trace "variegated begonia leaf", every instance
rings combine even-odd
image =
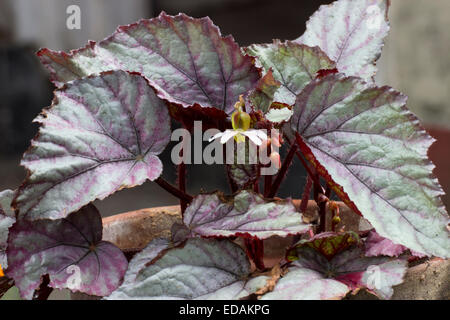
[[[133,273],[133,281],[127,281],[106,299],[189,299],[238,299],[249,295],[265,285],[267,277],[260,277],[248,279],[251,270],[249,261],[244,251],[236,244],[227,240],[219,240],[195,238],[188,240],[179,246],[161,251],[155,255],[160,245],[152,243],[148,244],[151,249],[144,249],[144,253],[130,261],[130,269]],[[142,263],[145,258],[147,254],[147,264]]]
[[[364,288],[384,299],[389,299],[393,293],[392,286],[402,283],[407,267],[407,261],[393,260],[388,257],[365,257],[363,243],[358,241],[357,237],[351,234],[339,234],[325,233],[308,240],[303,240],[296,244],[288,253],[288,260],[294,260],[288,272],[283,278],[279,280],[272,292],[261,297],[265,299],[333,299],[343,298],[349,291]]]
[[[32,299],[34,290],[38,288],[41,282],[41,277],[48,274],[50,278],[49,286],[59,289],[67,288],[71,290],[99,296],[110,295],[120,284],[127,268],[127,261],[122,251],[111,243],[102,240],[102,222],[100,214],[93,205],[89,205],[65,218],[57,220],[43,220],[31,221],[24,219],[18,221],[10,230],[7,252],[9,265],[6,274],[13,279],[23,298]]]
[[[366,246],[366,250],[365,255],[368,256],[374,256],[383,255],[387,256],[396,257],[403,253],[407,248],[403,246],[394,243],[390,240],[380,236],[376,231],[372,230],[369,233],[365,242]]]
[[[338,0],[329,5],[322,5],[317,12],[313,14],[307,23],[306,32],[299,38],[295,40],[295,42],[311,46],[318,46],[327,54],[329,58],[336,62],[338,70],[348,76],[355,76],[360,77],[366,80],[370,80],[376,74],[376,68],[375,63],[381,54],[382,48],[384,44],[384,38],[388,35],[389,27],[387,14],[388,8],[388,0]]]
[[[241,191],[232,199],[224,199],[222,195],[218,193],[210,194],[203,194],[196,196],[184,213],[183,220],[186,226],[195,234],[205,237],[230,237],[234,236],[247,237],[251,237],[261,239],[266,239],[272,236],[279,236],[284,237],[306,232],[310,229],[310,225],[306,224],[302,221],[302,215],[296,209],[291,200],[267,201],[257,194],[252,191]]]
[[[260,77],[260,72],[254,65],[251,57],[242,54],[238,45],[231,36],[222,37],[219,30],[208,17],[197,19],[182,14],[170,16],[163,12],[157,18],[145,19],[133,24],[119,27],[115,33],[99,43],[91,42],[84,48],[67,53],[43,49],[38,54],[43,64],[50,70],[52,79],[58,86],[75,79],[109,70],[123,70],[140,72],[154,83],[160,97],[183,107],[199,106],[217,108],[229,115],[234,111],[233,106],[239,100],[239,96],[254,88]]]
[[[0,193],[0,269],[6,269],[8,265],[7,262],[6,251],[8,238],[9,228],[16,222],[15,215],[11,207],[11,203],[13,199],[14,195],[14,191],[10,190],[5,190]]]
[[[21,163],[29,170],[29,176],[20,188],[14,204],[19,211],[19,217],[24,217],[31,220],[44,218],[55,219],[64,217],[96,199],[103,199],[118,190],[142,184],[147,179],[152,181],[158,178],[162,171],[162,164],[157,155],[161,153],[170,140],[170,119],[165,103],[157,97],[145,78],[137,74],[120,71],[114,71],[77,80],[56,91],[56,97],[51,107],[35,120],[42,125],[31,147],[25,154]]]
[[[128,265],[128,268],[125,274],[121,287],[131,284],[133,284],[140,271],[145,268],[146,264],[156,258],[162,252],[170,247],[170,242],[166,239],[162,238],[158,238],[153,240],[141,251],[136,254],[131,260]]]
[[[250,92],[247,99],[249,100],[251,106],[256,110],[260,110],[264,113],[268,111],[273,101],[276,91],[280,88],[281,84],[279,81],[275,80],[273,76],[272,69],[269,69],[265,75],[260,79],[255,89]]]
[[[434,166],[427,156],[428,148],[434,141],[419,124],[418,120],[406,107],[406,96],[388,87],[377,87],[367,84],[358,78],[334,74],[312,82],[298,95],[291,120],[291,129],[297,133],[297,140],[303,153],[347,205],[367,219],[380,235],[420,253],[450,258],[450,240],[447,228],[449,218],[440,197],[444,193],[437,180],[432,174]]]
[[[272,70],[274,78],[281,83],[281,87],[275,92],[274,99],[277,102],[293,105],[296,97],[309,82],[316,78],[316,74],[319,70],[335,68],[335,63],[328,58],[318,47],[311,47],[288,41],[283,43],[276,39],[273,44],[257,44],[247,47],[246,51],[257,58],[257,62],[268,72]]]

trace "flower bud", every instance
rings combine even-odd
[[[281,167],[281,165],[280,154],[277,152],[272,152],[269,157],[271,161],[272,164],[278,169],[282,168]]]
[[[249,114],[243,111],[242,110],[242,109],[245,105],[242,95],[238,98],[241,99],[235,105],[235,109],[237,110],[233,112],[231,116],[232,126],[234,130],[241,130],[245,131],[249,129],[250,127],[251,122],[251,118]]]
[[[337,225],[338,224],[341,222],[341,218],[337,215],[335,215],[332,220],[333,225]]]

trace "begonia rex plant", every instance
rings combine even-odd
[[[82,48],[68,53],[43,49],[36,53],[56,86],[53,103],[34,120],[40,124],[39,132],[24,155],[21,163],[29,172],[19,189],[0,192],[1,265],[4,271],[1,289],[16,284],[24,299],[43,298],[43,283],[51,288],[67,289],[110,299],[320,299],[341,298],[362,288],[382,298],[390,299],[395,285],[402,283],[410,255],[448,258],[450,254],[449,218],[440,198],[444,192],[432,172],[434,166],[426,155],[433,141],[406,106],[407,96],[389,87],[375,85],[376,63],[389,30],[388,17],[389,2],[385,0],[338,0],[330,5],[320,7],[307,23],[306,32],[298,39],[239,47],[231,36],[223,36],[209,18],[194,18],[181,14],[172,17],[163,12],[158,17],[119,27],[111,36],[97,43],[92,41]],[[91,201],[105,198],[119,190],[140,185],[149,179],[180,199],[183,223],[172,226],[172,239],[155,239],[129,261],[117,246],[102,240],[102,217]],[[214,192],[191,195],[186,192],[186,163],[178,163],[178,185],[173,185],[162,179],[163,164],[158,157],[170,142],[172,120],[193,133],[196,121],[202,121],[203,130],[216,129],[207,139],[219,152],[228,144],[244,147],[244,162],[224,163],[224,178],[230,181],[230,193]],[[299,208],[290,200],[277,197],[279,188],[294,158],[298,158],[309,174],[305,183],[292,190],[292,197],[303,198]],[[372,230],[361,233],[338,229],[339,205],[331,199],[331,192],[370,223]],[[287,248],[285,258],[270,269],[265,267],[263,241],[274,236],[283,237],[294,236],[295,242]],[[316,224],[303,217],[311,193],[318,206],[319,218]],[[251,162],[250,146],[255,146],[269,161]],[[326,209],[332,210],[331,228],[326,228]],[[280,159],[279,146],[287,149],[286,157]],[[226,154],[235,160],[241,155],[236,151]],[[263,174],[268,167],[275,168],[276,174]],[[244,245],[237,245],[237,238],[242,238]]]

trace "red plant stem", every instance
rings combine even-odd
[[[305,213],[307,208],[308,203],[313,181],[309,175],[307,175],[307,179],[306,182],[302,196],[300,207],[300,211],[301,213]]]
[[[255,193],[259,193],[259,177],[255,182],[253,188],[253,189]]]
[[[154,181],[161,187],[174,196],[180,199],[181,199],[187,203],[189,203],[192,201],[193,197],[180,190],[160,177]]]
[[[286,157],[284,160],[279,172],[269,191],[267,195],[268,198],[273,198],[276,194],[277,193],[282,182],[286,176],[286,174],[291,164],[298,147],[299,146],[295,143],[293,144],[292,144]]]
[[[323,202],[318,203],[319,208],[319,212],[320,222],[317,232],[318,233],[324,232],[326,228],[326,203],[325,201]]]
[[[47,300],[49,296],[53,290],[53,288],[49,287],[48,284],[50,283],[50,279],[48,275],[44,275],[46,276],[43,276],[42,282],[39,287],[35,292],[33,298],[33,300]]]
[[[1,278],[0,276],[0,298],[12,287],[14,286],[14,280],[11,279],[6,276],[2,276]]]
[[[308,204],[310,194],[313,182],[312,178],[308,175],[307,176],[306,181],[300,205],[300,211],[303,215],[306,212]],[[293,243],[292,241],[293,246],[296,243],[301,239],[301,235],[297,235],[293,237]],[[311,237],[313,237],[312,231],[310,228]]]
[[[264,247],[263,240],[258,239],[246,238],[245,237],[244,242],[244,243],[246,247],[247,253],[253,261],[255,264],[256,268],[260,270],[264,270],[265,269],[264,260],[263,262],[264,252]]]
[[[318,179],[316,182],[316,177],[319,177],[311,170],[311,166],[309,165],[308,164],[303,157],[302,153],[301,153],[297,150],[295,150],[295,154],[296,154],[298,158],[301,162],[308,174],[313,180],[315,183],[319,183]],[[286,136],[285,138],[288,142],[288,143],[292,145],[292,144]],[[298,141],[297,144],[298,146]]]
[[[316,181],[320,181],[318,175],[319,174],[316,174],[316,178],[314,180],[314,199],[316,202],[319,208],[319,226],[316,233],[320,233],[325,231],[326,225],[326,209],[327,199],[324,194],[325,194],[325,192],[323,188],[320,183],[321,182],[317,183]]]
[[[178,165],[178,186],[180,191],[184,193],[186,193],[186,166],[184,162],[183,162]],[[180,199],[180,203],[181,211],[183,214],[187,206],[187,202],[181,198]]]
[[[319,175],[317,172],[313,172],[312,169],[305,160],[300,152],[296,151],[297,156],[305,168],[309,175],[313,181],[314,189],[314,198],[319,208],[319,212],[320,222],[316,233],[324,232],[326,225],[326,205],[327,201],[319,200],[319,194],[325,195],[325,191],[321,185]],[[299,140],[301,137],[296,133],[297,144],[299,144]],[[327,197],[324,198],[327,199]]]
[[[265,175],[264,178],[264,197],[269,197],[270,190],[272,183],[272,175]]]
[[[326,187],[325,192],[325,196],[328,198],[330,198],[331,192],[331,188],[329,184],[327,184]]]

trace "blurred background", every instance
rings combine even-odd
[[[257,43],[271,42],[273,38],[293,40],[304,32],[307,19],[320,5],[332,2],[321,0],[89,0],[0,0],[0,190],[17,188],[25,177],[25,172],[19,165],[20,159],[37,130],[37,126],[30,122],[40,111],[51,103],[53,87],[35,55],[36,51],[42,47],[58,50],[68,50],[82,47],[89,40],[100,41],[114,31],[118,25],[128,24],[143,18],[155,17],[163,10],[170,14],[182,12],[195,17],[209,16],[220,28],[223,35],[231,34],[241,46]],[[379,64],[378,84],[391,86],[410,96],[409,107],[421,120],[430,133],[438,139],[431,149],[431,157],[437,166],[436,172],[445,190],[450,193],[450,106],[450,0],[393,0],[390,12],[391,31]],[[142,186],[118,192],[104,201],[95,203],[104,216],[147,207],[177,204],[177,200],[153,183],[147,182]],[[216,189],[228,191],[227,181],[221,166],[189,165],[188,170],[188,192],[197,193],[201,190],[212,191]],[[300,197],[305,174],[297,162],[280,190],[283,196]],[[67,8],[75,3],[81,10],[81,29],[69,30],[66,26]],[[170,145],[161,157],[165,164],[163,177],[172,182],[176,181],[175,168],[170,162]],[[449,208],[450,197],[446,196],[444,200]]]

